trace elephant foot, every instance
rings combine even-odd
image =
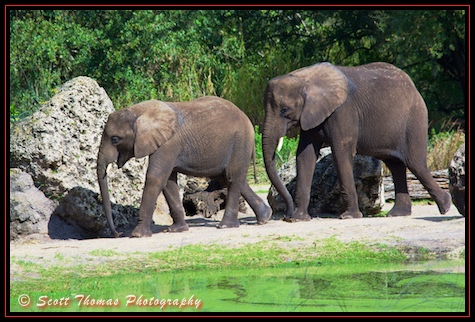
[[[272,213],[272,209],[271,208],[266,206],[265,212],[264,212],[260,214],[256,214],[257,221],[258,225],[262,225],[268,222],[271,217]]]
[[[151,231],[150,227],[141,226],[137,226],[132,232],[130,237],[132,238],[151,237],[152,235],[152,231]]]
[[[232,228],[238,228],[240,225],[239,220],[224,220],[224,217],[223,220],[218,224],[215,226],[219,229]]]
[[[283,219],[284,221],[289,222],[293,222],[310,221],[311,219],[311,217],[307,214],[309,213],[300,213],[294,212],[291,217],[285,216]]]
[[[438,207],[440,214],[444,215],[445,214],[450,210],[451,204],[452,202],[450,194],[445,192],[444,195],[443,199],[441,202],[437,202]]]
[[[348,211],[348,210],[344,212],[339,216],[339,219],[345,219],[362,218],[363,216],[363,214],[359,211]]]
[[[186,224],[173,224],[163,231],[166,232],[182,232],[187,231],[189,230],[189,226],[185,223]]]
[[[406,216],[410,216],[411,214],[411,209],[409,208],[397,207],[395,206],[388,212],[387,217],[395,217]]]

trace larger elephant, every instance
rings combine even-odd
[[[362,214],[359,209],[353,174],[353,160],[356,153],[375,157],[383,161],[392,172],[395,188],[395,204],[387,216],[406,216],[411,214],[411,202],[407,187],[406,174],[407,167],[418,178],[436,202],[441,214],[447,213],[451,205],[450,195],[442,190],[433,179],[427,166],[427,143],[428,121],[427,109],[423,99],[409,76],[401,70],[390,64],[379,62],[353,67],[336,66],[325,62],[302,68],[270,80],[267,85],[264,98],[265,118],[262,138],[263,152],[266,170],[271,181],[286,203],[286,216],[289,221],[309,221],[308,208],[312,177],[318,152],[324,143],[331,146],[342,195],[347,207],[339,218],[361,218]],[[275,164],[275,152],[279,139],[285,135],[288,129],[296,126],[300,127],[300,137],[297,150],[297,181],[294,201],[278,176]]]
[[[200,177],[221,178],[227,185],[227,196],[224,215],[217,228],[239,227],[238,217],[239,197],[243,196],[255,213],[258,224],[264,224],[269,220],[272,211],[252,190],[245,179],[254,149],[254,129],[248,117],[232,103],[219,97],[204,97],[188,102],[164,102],[156,100],[149,100],[112,113],[105,125],[97,158],[97,174],[106,217],[110,228],[115,236],[121,235],[115,229],[112,217],[106,170],[108,164],[117,161],[119,169],[132,157],[141,158],[149,155],[149,161],[137,225],[133,231],[131,237],[151,236],[152,217],[159,194],[163,191],[174,223],[168,228],[168,232],[179,232],[188,230],[188,226],[184,219],[184,209],[179,193],[177,182],[177,172]]]

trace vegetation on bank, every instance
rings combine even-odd
[[[466,101],[465,74],[466,7],[437,9],[420,7],[413,10],[388,10],[384,6],[367,10],[357,8],[332,10],[315,6],[298,10],[162,10],[157,6],[157,10],[90,10],[86,7],[73,10],[20,10],[8,7],[7,18],[9,22],[9,47],[10,121],[16,121],[35,111],[40,104],[51,98],[56,87],[76,76],[89,76],[98,81],[118,108],[152,98],[175,101],[192,99],[205,95],[217,95],[230,100],[245,111],[255,125],[262,125],[264,112],[262,106],[265,87],[270,78],[322,61],[351,66],[377,61],[389,62],[401,68],[411,76],[427,103],[431,125],[438,133],[442,120],[463,119]]]
[[[321,265],[371,263],[402,263],[408,260],[405,250],[381,244],[369,245],[365,243],[356,241],[350,242],[340,242],[335,237],[316,242],[312,246],[298,247],[288,246],[293,242],[297,242],[303,238],[296,236],[281,236],[271,240],[235,247],[224,247],[220,245],[187,245],[165,251],[146,253],[141,252],[124,254],[113,250],[92,250],[88,255],[104,259],[99,263],[92,260],[89,264],[86,260],[76,261],[72,258],[65,258],[59,255],[50,263],[37,264],[33,261],[11,258],[15,266],[15,279],[20,281],[11,283],[11,293],[18,292],[17,287],[25,282],[33,283],[38,290],[48,287],[48,283],[57,283],[62,278],[70,278],[71,274],[86,278],[123,274],[172,271],[176,270],[185,271],[206,271],[230,268],[257,268],[274,267],[284,265],[303,265],[317,262]],[[428,260],[432,256],[427,250],[421,249],[416,251],[419,256],[418,260]]]

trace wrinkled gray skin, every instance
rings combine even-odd
[[[143,102],[115,112],[110,115],[104,129],[97,159],[97,173],[107,221],[115,237],[121,235],[115,229],[112,217],[106,170],[109,163],[117,161],[119,169],[132,157],[139,158],[149,156],[149,164],[146,175],[146,180],[139,212],[138,224],[132,232],[131,237],[152,236],[151,227],[153,214],[159,194],[163,191],[174,223],[168,228],[167,232],[181,232],[189,229],[184,219],[185,214],[177,183],[177,172],[200,177],[210,177],[225,180],[228,190],[224,216],[217,228],[239,227],[238,217],[239,199],[241,194],[256,214],[258,224],[265,224],[271,216],[271,209],[255,194],[246,181],[247,172],[254,149],[254,129],[249,119],[242,111],[229,101],[216,97],[204,97],[188,102],[171,103],[152,100]]]
[[[406,216],[411,214],[411,203],[406,180],[406,168],[410,169],[425,187],[438,205],[440,213],[444,214],[449,210],[451,203],[450,195],[442,190],[433,179],[427,166],[427,143],[428,121],[426,105],[409,76],[399,69],[387,63],[375,63],[354,67],[335,66],[328,63],[319,63],[270,80],[265,91],[265,118],[262,141],[264,159],[267,173],[272,183],[285,201],[287,206],[286,217],[288,221],[309,221],[308,209],[311,184],[317,155],[323,144],[331,146],[342,194],[347,206],[339,218],[361,218],[362,214],[359,209],[353,174],[353,160],[356,153],[372,156],[382,160],[388,167],[392,173],[395,186],[395,204],[387,216]],[[295,207],[291,196],[277,174],[275,163],[275,152],[278,141],[288,129],[296,126],[300,127],[300,138],[297,150],[297,177],[295,201]]]

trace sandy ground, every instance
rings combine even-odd
[[[73,263],[84,261],[94,262],[98,260],[93,250],[110,250],[121,253],[154,252],[162,251],[191,244],[216,244],[230,247],[270,240],[281,241],[290,247],[296,247],[314,244],[323,239],[333,237],[345,242],[354,240],[371,244],[378,243],[401,246],[416,253],[421,246],[441,258],[450,257],[458,257],[465,248],[466,234],[466,222],[464,217],[459,214],[454,205],[446,215],[440,215],[436,205],[413,205],[412,215],[407,217],[350,219],[344,220],[333,218],[314,218],[308,222],[289,223],[273,217],[266,225],[257,225],[254,215],[251,210],[240,215],[241,227],[229,229],[220,229],[214,228],[218,221],[202,218],[188,217],[189,231],[180,233],[164,233],[165,226],[155,226],[153,236],[148,238],[102,238],[82,240],[71,239],[65,240],[50,239],[46,234],[23,242],[10,243],[10,259],[32,261],[46,265],[55,263],[55,259],[69,260]],[[393,206],[387,203],[384,209],[389,209]]]

